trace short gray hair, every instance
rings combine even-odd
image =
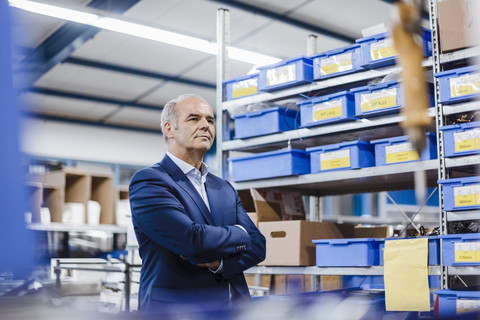
[[[167,102],[164,107],[161,116],[161,129],[163,130],[165,123],[170,122],[173,126],[175,130],[178,129],[177,116],[177,112],[176,107],[179,102],[185,99],[192,98],[197,98],[202,100],[207,103],[205,99],[199,95],[191,93],[186,93],[188,94],[183,94]],[[166,143],[168,141],[168,137],[163,132],[164,139]]]

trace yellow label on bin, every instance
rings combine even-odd
[[[467,151],[480,149],[480,128],[475,128],[475,129],[462,132],[458,132],[454,133],[455,148],[455,152]]]
[[[471,313],[480,311],[480,301],[478,298],[477,300],[471,299],[456,299],[456,312],[457,314],[466,313]]]
[[[395,87],[392,89],[387,89],[376,92],[361,95],[361,108],[362,112],[366,112],[374,110],[382,109],[395,106],[396,104],[396,95],[397,91]]]
[[[480,93],[480,74],[467,74],[462,76],[454,78],[450,78],[451,97],[457,97],[476,93]]]
[[[344,150],[337,151],[327,152],[323,154],[320,154],[320,166],[321,170],[326,170],[339,168],[350,167],[350,152],[349,148]]]
[[[255,86],[250,86],[252,87],[241,88],[236,90],[232,90],[232,94],[233,98],[236,98],[254,94],[258,93],[257,92],[257,87]]]
[[[417,151],[414,150],[410,142],[406,142],[385,147],[386,161],[387,164],[403,162],[408,161],[419,160],[420,158]]]
[[[480,205],[480,184],[476,185],[469,185],[461,187],[454,187],[453,189],[455,206],[458,207]]]
[[[465,242],[455,242],[454,245],[455,258],[455,262],[480,262],[480,242],[476,241],[469,241]]]
[[[267,82],[269,86],[286,83],[291,81],[295,81],[296,79],[296,64],[290,64],[288,65],[283,66],[273,69],[267,70],[266,74],[267,78]]]
[[[327,58],[320,59],[320,67],[321,75],[326,75],[338,72],[349,70],[353,68],[352,59],[352,53],[346,53],[342,54],[335,55]]]
[[[389,57],[396,55],[397,55],[397,51],[395,49],[393,45],[393,42],[391,38],[386,39],[370,44],[370,52],[371,58],[372,60],[376,60]]]
[[[312,109],[313,109],[313,121],[317,121],[322,120],[338,117],[340,117],[343,115],[342,100],[343,99],[335,99],[337,100],[328,101],[314,105]]]

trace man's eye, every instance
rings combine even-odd
[[[194,117],[191,118],[189,118],[189,121],[195,121],[198,119]]]

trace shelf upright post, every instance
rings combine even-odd
[[[216,90],[216,144],[217,174],[227,180],[228,180],[228,166],[227,161],[228,153],[223,151],[223,141],[229,139],[229,122],[227,110],[224,112],[222,108],[223,96],[224,96],[223,81],[227,78],[229,73],[228,54],[228,50],[230,43],[230,12],[226,9],[221,8],[217,10],[217,77],[216,81],[217,85]]]
[[[439,128],[445,124],[445,119],[442,104],[439,103],[440,93],[437,79],[433,77],[434,81],[435,115],[437,143],[438,165],[438,179],[447,179],[447,173],[444,156],[443,133]],[[429,9],[430,25],[432,41],[432,67],[433,75],[443,70],[440,61],[440,46],[439,39],[438,16],[438,0],[429,0]],[[447,234],[447,216],[443,209],[443,186],[438,184],[439,202],[440,230],[441,234]],[[449,287],[448,282],[448,273],[447,268],[443,264],[443,257],[441,257],[441,288],[446,289]],[[440,242],[440,249],[443,253],[443,244]]]

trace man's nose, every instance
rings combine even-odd
[[[203,129],[208,129],[209,125],[209,123],[207,119],[205,118],[201,118],[199,122],[200,127]]]

